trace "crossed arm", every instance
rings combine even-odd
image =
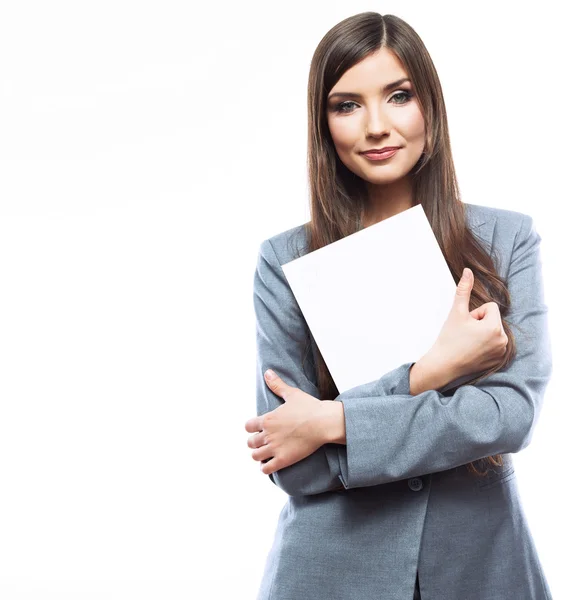
[[[459,386],[451,396],[445,396],[435,389],[427,389],[415,395],[410,394],[410,369],[415,363],[404,363],[375,380],[344,391],[333,402],[342,402],[347,444],[326,443],[304,459],[269,475],[272,481],[289,495],[298,496],[380,484],[452,468],[491,455],[517,452],[529,445],[552,371],[552,361],[541,269],[540,238],[529,215],[523,215],[520,229],[516,237],[507,279],[513,307],[507,321],[513,326],[518,352],[510,365],[475,384]],[[283,401],[269,389],[262,375],[270,367],[287,383],[319,398],[319,391],[301,366],[301,351],[307,340],[308,329],[270,241],[266,240],[260,246],[254,281],[254,302],[256,318],[257,352],[256,386],[258,415],[275,410]]]

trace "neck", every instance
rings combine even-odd
[[[363,209],[362,221],[363,227],[374,224],[404,211],[413,206],[413,192],[410,178],[404,177],[390,184],[367,184],[368,194],[368,200]]]

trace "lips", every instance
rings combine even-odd
[[[396,147],[390,150],[383,150],[379,152],[375,152],[367,151],[361,154],[366,158],[366,160],[382,164],[386,161],[395,156],[400,148]]]
[[[399,149],[401,147],[393,146],[387,146],[389,147],[385,147],[378,149],[371,149],[367,151],[362,152],[362,154],[378,154],[390,152],[390,151]]]

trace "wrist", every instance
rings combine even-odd
[[[335,443],[346,444],[345,433],[345,421],[343,403],[339,401],[327,400],[321,400],[322,411],[320,411],[321,417],[318,425],[320,437],[323,443]]]
[[[426,353],[423,357],[418,360],[411,368],[409,373],[410,391],[410,395],[417,395],[428,390],[438,390],[443,388],[460,376],[451,366],[438,359],[430,353]]]

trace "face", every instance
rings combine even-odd
[[[399,61],[389,49],[382,48],[377,52],[367,57],[344,73],[328,94],[327,109],[328,126],[339,158],[354,173],[371,184],[386,184],[398,181],[406,176],[421,156],[425,145],[425,123],[410,81],[397,84],[386,90],[384,86],[409,77]],[[388,146],[400,147],[390,158],[371,160],[362,153],[367,150]]]

